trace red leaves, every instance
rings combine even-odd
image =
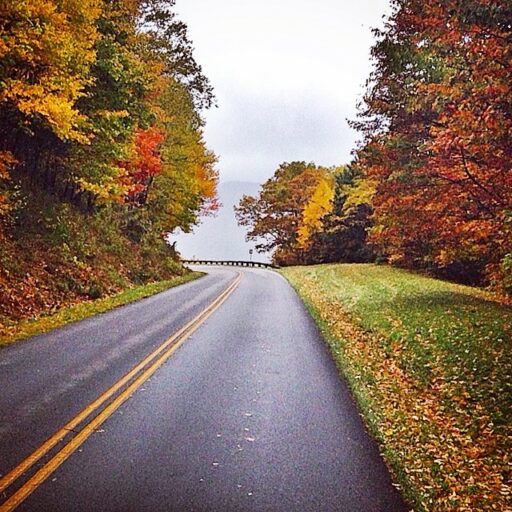
[[[137,130],[135,135],[136,153],[136,159],[132,163],[134,180],[143,181],[158,174],[162,171],[162,163],[161,156],[158,149],[164,138],[163,133],[157,128],[153,127],[146,130]]]
[[[369,174],[377,177],[380,182],[375,200],[375,227],[373,239],[383,253],[411,266],[443,266],[462,263],[478,270],[498,264],[512,249],[512,238],[506,218],[512,207],[512,36],[509,24],[503,22],[511,13],[507,0],[461,2],[450,0],[445,2],[406,0],[397,7],[373,52],[377,60],[377,70],[366,98],[367,108],[365,114],[383,119],[386,130],[377,130],[368,122],[366,145],[359,151],[360,159]]]
[[[130,202],[135,202],[144,203],[146,198],[148,188],[155,176],[163,171],[163,167],[162,159],[159,148],[165,137],[159,128],[153,127],[145,130],[137,129],[135,133],[135,140],[134,149],[131,159],[120,163],[119,166],[127,171],[127,178],[124,184],[129,188],[127,199]]]

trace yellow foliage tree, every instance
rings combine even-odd
[[[325,175],[318,183],[310,199],[305,206],[303,210],[302,223],[298,230],[298,240],[299,246],[303,249],[308,249],[310,245],[311,236],[322,228],[322,218],[332,210],[332,203],[334,196],[334,186],[333,181],[329,175]]]
[[[0,90],[0,104],[8,105],[11,110],[17,111],[30,120],[38,119],[46,122],[60,139],[85,141],[84,135],[80,133],[79,126],[83,118],[76,106],[76,101],[83,93],[84,88],[90,81],[89,68],[95,57],[94,46],[97,36],[95,22],[100,13],[101,0],[1,0],[0,5]]]

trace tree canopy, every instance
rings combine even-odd
[[[310,261],[366,261],[373,258],[474,284],[491,284],[512,293],[512,6],[508,0],[468,0],[392,0],[392,11],[383,29],[374,31],[376,41],[372,49],[374,70],[368,80],[357,120],[350,123],[364,135],[347,169],[331,178],[330,185],[315,183],[319,188],[315,194],[306,185],[291,209],[281,211],[284,199],[295,197],[295,179],[281,179],[282,169],[264,185],[259,198],[245,198],[238,209],[241,223],[250,226],[249,237],[262,236],[271,241],[261,249],[277,249],[273,256],[279,259],[283,248],[293,247],[291,262]]]
[[[62,287],[64,296],[77,297],[86,286],[83,265],[95,273],[100,265],[90,265],[95,253],[104,255],[103,288],[118,287],[120,282],[156,279],[180,270],[172,261],[178,258],[166,241],[166,235],[179,227],[186,231],[198,221],[199,216],[216,210],[216,156],[206,147],[203,137],[202,110],[215,104],[212,88],[195,59],[185,24],[176,17],[173,0],[6,0],[0,4],[0,215],[0,260],[21,262],[11,273],[6,263],[0,270],[0,307],[13,312],[12,301],[22,294],[29,269],[40,268],[35,294],[44,295],[44,288]],[[42,271],[50,258],[76,280],[72,285],[56,280]],[[28,253],[47,255],[34,265],[24,259]],[[85,241],[94,240],[94,250]]]

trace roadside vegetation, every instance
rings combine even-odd
[[[202,272],[189,272],[184,275],[127,289],[122,292],[103,298],[64,307],[55,312],[17,322],[6,322],[0,330],[0,347],[29,337],[42,334],[67,324],[81,320],[94,315],[104,313],[118,307],[156,294],[171,288],[194,280],[203,276]]]
[[[368,79],[357,117],[351,124],[363,136],[349,164],[328,168],[305,162],[283,162],[257,195],[244,197],[236,210],[240,224],[248,227],[248,238],[257,241],[261,250],[272,250],[274,261],[282,265],[341,262],[370,262],[381,261],[467,284],[492,287],[504,294],[512,294],[512,27],[512,5],[510,0],[391,0],[391,12],[382,30],[374,30],[375,42],[372,49],[374,69]]]
[[[391,0],[391,12],[381,30],[374,30],[375,42],[371,52],[374,66],[352,125],[362,136],[348,164],[328,168],[301,161],[283,162],[255,196],[244,196],[235,209],[239,224],[248,228],[247,239],[256,241],[258,250],[269,251],[286,276],[301,295],[317,321],[344,376],[348,379],[367,424],[381,444],[385,457],[416,510],[437,512],[512,511],[512,442],[512,308],[512,38],[512,5],[509,0],[445,0]]]
[[[11,325],[23,320],[49,314],[67,306],[104,297],[154,281],[171,279],[185,273],[175,250],[165,241],[168,234],[179,228],[188,232],[201,215],[216,211],[216,157],[203,142],[203,111],[214,103],[212,88],[195,60],[185,24],[175,17],[174,0],[7,0],[0,3],[0,332],[7,332]]]
[[[407,498],[413,503],[416,511],[509,511],[512,506],[512,488],[510,484],[512,443],[512,308],[482,290],[421,276],[404,270],[370,264],[336,264],[286,268],[281,271],[298,292],[313,315],[326,339],[337,364],[352,389],[366,423],[381,445],[383,454]]]

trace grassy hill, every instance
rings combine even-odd
[[[20,322],[29,322],[42,317],[49,317],[62,310],[76,305],[110,297],[119,293],[156,282],[171,281],[188,272],[182,266],[171,247],[160,237],[149,239],[144,243],[131,240],[123,230],[122,221],[111,208],[103,208],[86,217],[71,205],[58,203],[44,194],[38,195],[34,193],[17,220],[7,234],[0,229],[0,340],[11,339],[20,335]],[[27,334],[34,334],[33,329]]]

